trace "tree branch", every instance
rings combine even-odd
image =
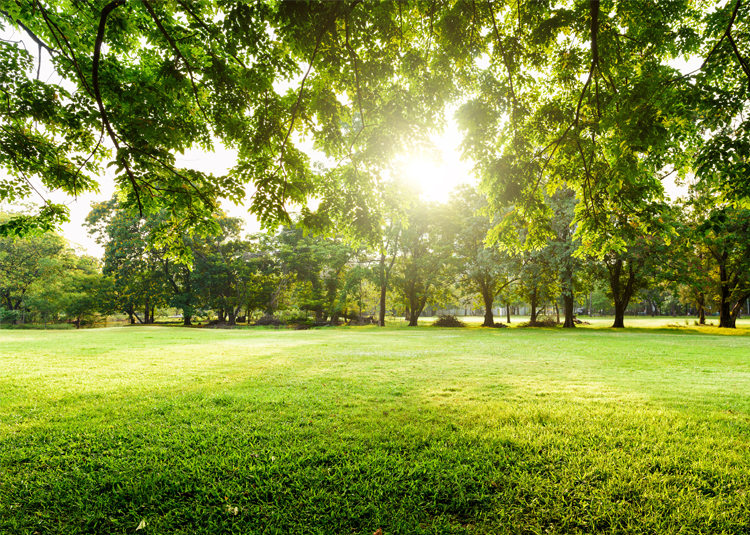
[[[16,24],[27,33],[32,40],[41,48],[47,50],[50,55],[55,55],[59,52],[48,45],[29,28],[25,25],[18,19],[13,19],[7,11],[0,10],[0,15],[4,16],[8,20],[13,24]]]
[[[112,142],[119,154],[120,147],[117,137],[109,121],[102,99],[99,83],[99,67],[101,55],[101,51],[106,25],[107,18],[113,10],[125,4],[127,0],[114,0],[103,8],[101,12],[97,35],[94,49],[92,81],[93,83],[95,96],[104,125]],[[139,210],[139,215],[143,218],[143,207],[135,177],[126,160],[122,157],[121,161],[125,168],[135,194]]]

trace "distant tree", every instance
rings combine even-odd
[[[750,210],[725,206],[715,208],[699,228],[706,248],[712,259],[713,264],[717,269],[718,306],[720,313],[720,328],[735,328],[737,315],[746,299],[750,298]]]
[[[125,313],[129,316],[131,323],[154,323],[156,307],[167,304],[170,292],[164,270],[164,250],[149,246],[149,235],[155,228],[163,226],[167,218],[155,214],[145,219],[127,209],[116,196],[108,201],[95,203],[85,221],[89,231],[104,248],[103,274],[112,278],[114,308]],[[138,313],[139,309],[143,311],[143,319]]]
[[[446,279],[448,274],[446,269],[452,253],[452,245],[448,237],[445,208],[434,203],[421,202],[410,207],[407,213],[407,221],[399,245],[399,257],[396,264],[397,268],[394,279],[395,285],[404,300],[409,326],[417,326],[419,317],[429,300],[439,300],[449,289],[449,284]]]
[[[514,283],[518,280],[518,271],[520,267],[520,257],[511,255],[507,252],[501,251],[495,246],[486,246],[486,239],[488,232],[494,225],[494,218],[490,211],[486,199],[471,186],[463,185],[454,190],[448,208],[451,237],[454,245],[452,262],[458,277],[458,284],[461,290],[481,299],[484,311],[484,319],[483,326],[492,327],[494,323],[493,308],[495,300]]]
[[[10,311],[18,311],[19,318],[23,321],[26,297],[32,288],[46,280],[54,280],[55,276],[65,269],[64,259],[67,254],[67,242],[60,236],[52,232],[48,232],[37,235],[28,235],[22,238],[8,237],[0,237],[0,299],[4,308]]]
[[[336,320],[344,310],[346,299],[342,299],[341,290],[345,283],[345,276],[348,270],[350,261],[357,255],[358,250],[343,239],[338,237],[317,236],[305,233],[304,229],[299,226],[290,226],[282,229],[277,237],[279,246],[276,253],[284,271],[294,277],[297,303],[300,309],[314,311],[317,321]]]

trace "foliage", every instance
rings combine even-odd
[[[440,315],[437,320],[432,323],[432,326],[439,327],[466,327],[467,325],[455,316],[451,315]]]

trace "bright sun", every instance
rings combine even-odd
[[[419,186],[423,195],[428,198],[435,201],[444,202],[448,200],[453,189],[459,183],[465,180],[466,176],[452,176],[450,167],[443,163],[424,157],[420,156],[409,159],[405,166],[405,171],[407,179]]]

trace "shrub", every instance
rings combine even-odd
[[[531,321],[519,324],[519,327],[555,327],[557,324],[557,318],[550,316],[538,315],[535,322],[531,322]]]
[[[270,315],[265,315],[260,318],[255,322],[254,326],[279,326],[284,325],[282,321],[274,316]]]
[[[467,325],[455,316],[451,315],[440,315],[436,321],[431,325],[438,327],[466,327]]]

